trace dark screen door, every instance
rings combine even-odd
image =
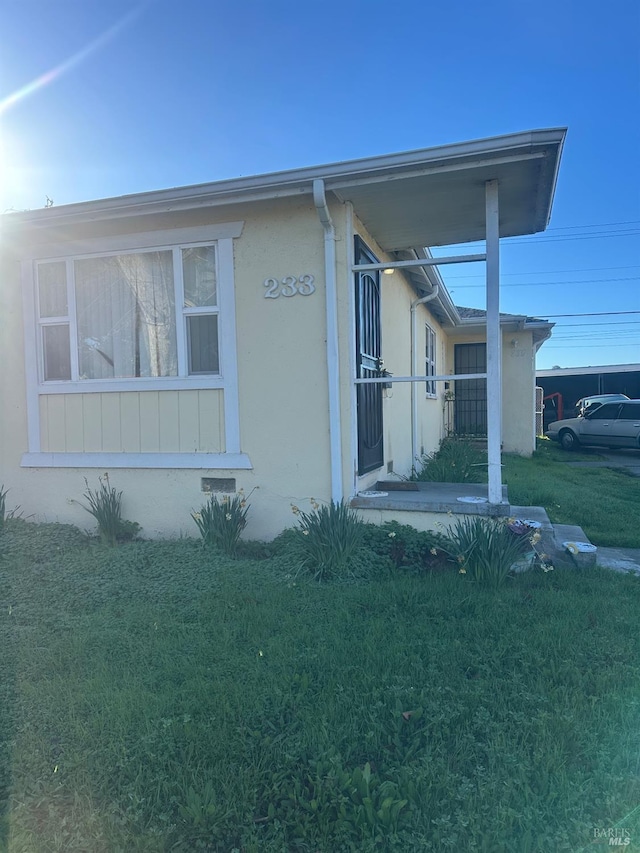
[[[454,424],[454,430],[457,435],[487,436],[487,392],[486,379],[478,379],[456,380],[455,385]],[[455,346],[455,374],[487,373],[486,343],[477,344],[460,344]]]
[[[356,272],[356,374],[358,378],[371,378],[380,376],[381,359],[380,280],[380,271]],[[381,384],[357,385],[358,474],[363,474],[383,466],[383,409]],[[377,259],[367,248],[360,238],[355,236],[355,264],[378,263]]]

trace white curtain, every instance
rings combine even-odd
[[[92,379],[107,378],[177,376],[177,355],[175,317],[175,305],[172,251],[161,251],[75,260],[75,279],[79,367],[80,378]]]

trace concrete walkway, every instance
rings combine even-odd
[[[561,461],[569,467],[582,468],[600,468],[623,469],[633,476],[640,477],[640,451],[632,449],[609,450],[598,448],[582,448],[580,452],[586,453],[593,449],[595,458],[593,460],[575,461],[571,459],[571,454],[566,452],[566,458]]]
[[[621,572],[632,572],[640,575],[640,549],[612,548],[602,547],[598,547],[596,557],[596,563],[600,566]]]

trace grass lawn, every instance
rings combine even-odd
[[[587,454],[582,453],[568,454],[547,440],[541,440],[532,458],[528,458],[507,454],[503,455],[503,480],[508,486],[509,500],[513,505],[544,506],[552,523],[580,525],[593,544],[601,546],[640,548],[640,478],[631,476],[623,471],[604,468],[573,468],[565,463],[569,457],[571,461],[590,460],[596,458],[593,453]]]
[[[0,848],[14,853],[177,851],[284,853],[291,851],[476,851],[520,853],[592,850],[593,832],[618,827],[630,834],[632,851],[640,845],[640,777],[640,684],[639,579],[596,570],[521,574],[496,591],[481,590],[454,569],[434,572],[389,568],[382,558],[363,550],[361,562],[370,566],[370,579],[322,585],[294,575],[295,564],[285,546],[264,559],[227,559],[206,552],[197,541],[139,542],[112,548],[89,542],[74,528],[13,520],[0,539]]]

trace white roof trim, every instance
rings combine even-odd
[[[522,161],[534,157],[547,146],[557,150],[550,195],[552,201],[560,156],[566,132],[565,127],[530,131],[400,153],[202,184],[148,192],[17,213],[5,214],[8,218],[37,225],[57,225],[79,220],[106,219],[142,214],[164,212],[298,195],[312,194],[314,180],[323,179],[327,190],[337,190],[394,179],[407,179],[418,174],[436,173],[441,174],[451,170],[470,169],[507,160]]]

